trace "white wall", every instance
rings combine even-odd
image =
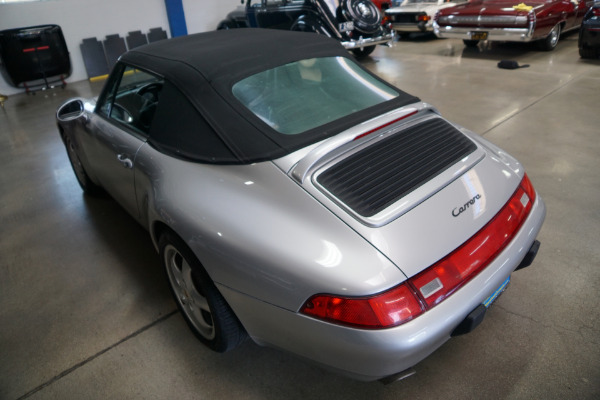
[[[184,11],[186,16],[186,22],[189,34],[196,33],[215,29],[220,21],[231,11],[242,4],[240,0],[183,0]]]
[[[106,35],[117,33],[125,38],[129,31],[140,30],[146,34],[150,28],[162,27],[171,37],[164,0],[49,0],[38,2],[12,3],[0,3],[0,30],[47,24],[56,24],[61,26],[70,54],[73,72],[66,82],[72,82],[87,79],[87,75],[79,46],[84,38],[95,37],[102,41]],[[218,23],[230,11],[240,4],[238,0],[183,0],[184,9],[188,33],[196,33],[215,29]],[[11,94],[24,91],[13,87],[0,77],[0,93]]]

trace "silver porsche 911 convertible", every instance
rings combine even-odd
[[[412,373],[412,367],[453,336],[469,332],[481,322],[488,307],[506,287],[514,270],[530,265],[540,245],[536,238],[545,217],[545,206],[518,161],[481,137],[442,118],[435,108],[389,84],[363,68],[336,41],[320,35],[259,29],[241,29],[204,33],[157,42],[130,51],[121,57],[97,100],[71,99],[57,110],[58,127],[78,182],[88,195],[106,191],[148,230],[164,265],[176,301],[191,330],[209,347],[220,352],[232,349],[249,336],[256,343],[283,349],[356,379],[392,381]]]

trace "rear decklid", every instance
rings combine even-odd
[[[394,7],[389,9],[385,11],[386,15],[391,15],[407,13],[419,13],[424,12],[428,14],[431,14],[438,10],[453,7],[457,5],[454,3],[445,3],[439,6],[437,1],[429,1],[431,2],[415,3],[411,3],[398,7]]]
[[[522,177],[522,171],[517,161],[486,146],[473,134],[459,128],[442,118],[430,107],[422,103],[381,117],[320,144],[289,169],[289,174],[318,200],[398,266],[408,278],[413,276],[450,253],[476,233],[499,212],[517,188]],[[280,167],[285,168],[285,160],[280,160]]]
[[[526,16],[531,9],[537,9],[544,6],[545,1],[535,1],[527,2],[525,6],[521,5],[514,1],[503,1],[505,0],[495,1],[473,1],[450,8],[446,9],[440,10],[439,16],[452,16],[455,18],[451,25],[474,25],[476,26],[488,24],[494,22],[481,17],[501,16]],[[474,17],[474,19],[466,19],[466,17]]]

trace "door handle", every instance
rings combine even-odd
[[[118,161],[122,164],[124,168],[128,168],[129,169],[133,168],[133,162],[127,156],[123,154],[118,154],[117,157]]]

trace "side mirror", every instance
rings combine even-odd
[[[71,121],[80,118],[85,113],[84,100],[76,98],[68,101],[61,106],[57,111],[56,115],[58,120],[64,122]]]

